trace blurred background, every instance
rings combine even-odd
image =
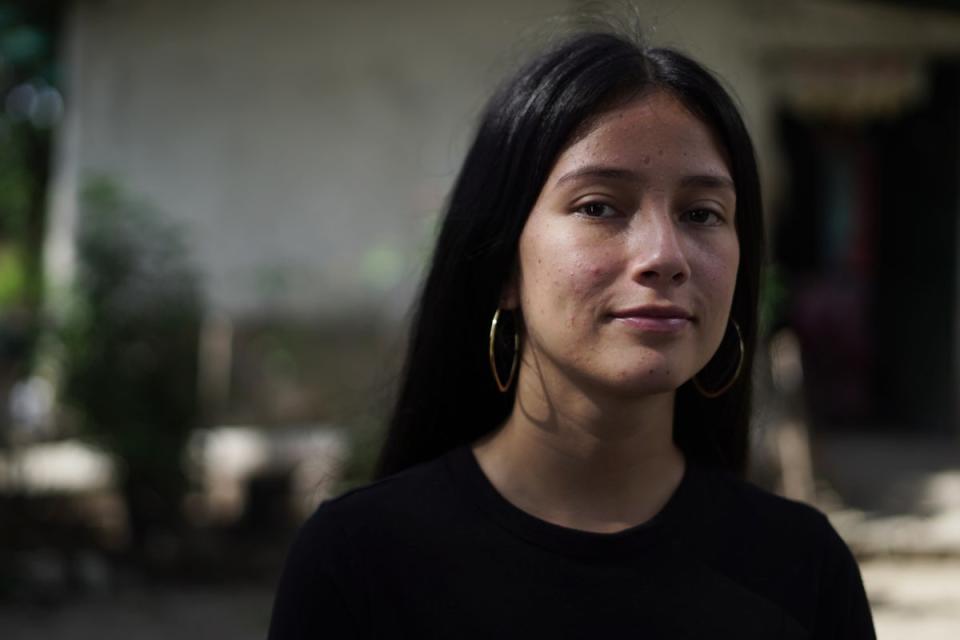
[[[480,109],[497,81],[545,43],[589,18],[611,16],[619,25],[638,20],[653,43],[679,47],[718,71],[737,96],[758,146],[767,203],[772,266],[766,278],[752,476],[758,484],[825,509],[860,559],[881,638],[960,638],[960,338],[958,256],[960,205],[960,5],[957,0],[645,0],[600,3],[571,0],[403,0],[0,0],[0,634],[4,638],[261,638],[265,633],[276,579],[295,528],[320,500],[369,478],[402,354],[407,313],[430,251],[437,220]]]

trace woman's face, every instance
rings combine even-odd
[[[504,307],[521,307],[525,325],[521,375],[528,375],[532,366],[545,380],[558,377],[578,386],[632,394],[672,392],[706,365],[718,347],[728,321],[739,261],[739,245],[734,223],[736,196],[727,162],[711,131],[668,92],[656,92],[603,114],[559,156],[531,212],[520,237],[518,276],[504,294]]]

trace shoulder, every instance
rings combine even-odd
[[[707,530],[712,532],[727,549],[740,550],[788,573],[815,574],[819,581],[839,567],[848,572],[858,571],[852,554],[825,514],[814,506],[774,494],[728,473],[720,471],[704,470],[704,517],[708,524]]]
[[[844,545],[826,516],[814,506],[776,495],[724,471],[701,469],[697,471],[705,518],[715,525],[725,529],[731,529],[744,538],[789,546],[795,549],[823,550],[824,545]]]
[[[371,553],[388,554],[396,545],[417,544],[428,540],[463,509],[462,501],[458,499],[450,481],[445,456],[410,468],[392,476],[349,490],[341,495],[324,501],[301,527],[294,549],[324,557],[334,556],[340,561],[347,557],[367,556]]]
[[[362,634],[368,623],[366,596],[369,576],[398,572],[381,560],[408,557],[394,552],[407,539],[415,539],[414,531],[426,531],[423,502],[434,505],[443,498],[444,472],[442,458],[388,478],[349,491],[338,497],[323,502],[301,527],[289,551],[277,591],[271,623],[270,638],[355,637]],[[408,567],[401,567],[410,575]]]
[[[694,526],[687,527],[684,536],[688,548],[705,563],[728,578],[779,605],[817,637],[873,638],[872,622],[858,566],[851,551],[824,514],[813,506],[772,494],[725,472],[701,469],[697,471],[696,487],[700,509]],[[838,635],[831,635],[838,629],[843,631]]]
[[[414,465],[394,474],[351,489],[328,502],[337,504],[378,502],[403,497],[412,492],[434,491],[446,485],[448,481],[448,461],[451,451],[430,460]]]

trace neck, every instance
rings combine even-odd
[[[588,531],[613,532],[637,525],[656,515],[676,489],[684,473],[684,458],[672,441],[674,392],[626,397],[611,397],[593,392],[585,392],[572,385],[544,385],[542,378],[522,375],[518,381],[517,395],[512,412],[501,428],[475,445],[478,462],[492,483],[505,498],[527,512],[555,524]]]

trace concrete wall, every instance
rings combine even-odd
[[[286,314],[338,317],[366,314],[393,321],[406,311],[429,247],[436,216],[454,176],[482,102],[496,81],[583,4],[566,0],[489,1],[380,0],[78,0],[69,17],[65,39],[67,114],[58,136],[47,263],[55,282],[70,278],[77,191],[88,176],[105,175],[181,223],[188,232],[213,308],[230,316]],[[636,13],[656,43],[680,46],[722,74],[737,94],[758,142],[768,187],[776,189],[778,165],[770,134],[771,112],[777,96],[775,53],[862,50],[917,56],[926,51],[960,50],[960,19],[931,12],[919,13],[865,3],[738,0],[640,2]]]

